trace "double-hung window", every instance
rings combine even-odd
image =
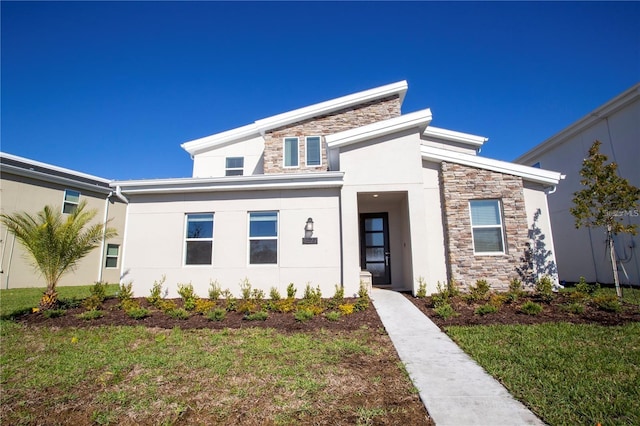
[[[108,244],[107,247],[106,253],[105,268],[116,268],[118,263],[119,245],[112,244]]]
[[[299,167],[299,156],[298,151],[299,139],[296,137],[288,137],[284,139],[284,167]]]
[[[227,157],[226,160],[225,176],[242,176],[243,174],[244,161],[244,157]]]
[[[277,264],[278,260],[278,211],[263,211],[261,212],[249,212],[249,264]]]
[[[64,199],[63,204],[62,213],[66,214],[70,214],[74,212],[78,208],[80,196],[80,192],[75,191],[66,189],[64,193]]]
[[[311,137],[306,137],[306,166],[321,166],[321,138],[318,136]]]
[[[470,200],[471,223],[473,238],[474,252],[477,254],[499,254],[504,253],[504,240],[500,202],[499,200]]]
[[[213,213],[200,213],[196,214],[186,214],[185,245],[185,265],[212,265],[213,235],[213,229],[214,217]]]

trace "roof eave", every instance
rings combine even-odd
[[[481,136],[460,132],[450,130],[431,126],[428,126],[423,133],[423,136],[437,139],[441,141],[459,143],[476,147],[481,147],[484,143],[488,141],[488,138]]]

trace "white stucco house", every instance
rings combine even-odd
[[[403,81],[341,97],[255,121],[251,124],[181,144],[193,159],[193,176],[189,178],[119,181],[111,182],[115,191],[128,200],[122,259],[122,282],[132,281],[136,295],[147,296],[154,281],[165,275],[170,297],[176,295],[177,283],[192,283],[199,295],[206,295],[210,280],[217,280],[221,286],[238,293],[238,283],[247,277],[253,286],[267,291],[275,285],[282,292],[291,281],[301,290],[307,283],[321,287],[323,295],[332,295],[336,284],[344,285],[346,295],[356,294],[364,270],[371,273],[373,285],[416,292],[420,277],[427,283],[429,292],[435,291],[437,283],[453,279],[465,286],[485,278],[495,287],[508,286],[530,241],[529,230],[535,221],[551,254],[546,260],[553,264],[553,240],[548,216],[547,193],[554,191],[561,178],[561,173],[477,156],[487,138],[431,126],[432,114],[428,108],[402,115],[401,108],[408,85]]]
[[[640,187],[640,82],[543,142],[514,161],[520,164],[561,170],[567,176],[554,195],[549,199],[550,213],[553,232],[556,239],[556,253],[560,280],[576,283],[583,275],[588,282],[613,283],[613,275],[607,247],[606,233],[603,229],[575,228],[575,220],[569,210],[572,206],[573,194],[583,188],[580,183],[582,163],[594,141],[599,140],[602,144],[599,150],[618,165],[618,173],[636,187]],[[618,258],[618,272],[622,284],[640,285],[640,258],[638,254],[638,237],[625,234],[613,237]],[[640,213],[633,209],[625,212],[616,212],[626,222],[640,225]]]

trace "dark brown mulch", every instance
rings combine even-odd
[[[435,313],[431,297],[422,299],[405,294],[407,298],[436,324],[441,328],[452,325],[465,326],[473,325],[516,324],[536,324],[552,322],[567,322],[579,324],[598,324],[608,326],[622,325],[627,323],[640,321],[640,306],[624,302],[622,311],[618,313],[605,311],[592,304],[586,304],[583,313],[579,314],[572,313],[567,310],[567,305],[573,302],[568,294],[558,293],[551,302],[546,303],[533,295],[521,296],[516,302],[503,304],[496,313],[481,315],[475,313],[476,308],[485,303],[468,303],[461,297],[457,297],[451,300],[451,304],[457,315],[445,320]],[[521,312],[520,308],[526,301],[533,301],[543,306],[543,311],[536,315],[529,315]]]
[[[118,307],[119,300],[115,298],[109,298],[103,302],[101,310],[105,314],[102,318],[87,320],[77,317],[87,310],[82,307],[68,309],[64,315],[56,318],[46,318],[42,312],[30,313],[16,318],[16,322],[37,326],[64,327],[93,327],[103,325],[119,325],[164,328],[170,329],[176,327],[183,329],[216,329],[258,327],[275,329],[282,332],[302,332],[323,329],[330,331],[344,331],[357,330],[365,326],[371,329],[377,329],[383,327],[375,309],[371,306],[365,310],[342,316],[336,321],[330,321],[322,315],[317,315],[308,321],[302,322],[295,320],[293,313],[268,312],[268,317],[265,321],[255,320],[251,321],[244,319],[244,315],[236,312],[228,312],[224,321],[210,321],[203,315],[192,313],[188,319],[175,319],[150,305],[144,297],[136,299],[142,306],[150,309],[151,315],[142,319],[132,319],[123,310]],[[178,307],[183,306],[182,299],[173,299]],[[355,300],[345,299],[345,301],[355,303]]]

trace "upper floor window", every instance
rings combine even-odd
[[[306,137],[306,166],[321,166],[321,138],[318,136],[314,136],[312,137]]]
[[[298,149],[299,139],[296,137],[289,137],[284,139],[284,167],[299,167],[299,158]]]
[[[470,200],[471,223],[473,238],[474,252],[477,254],[497,254],[504,253],[504,241],[500,203],[500,200]]]
[[[116,268],[118,263],[119,249],[119,245],[112,244],[108,244],[107,247],[106,253],[105,268]]]
[[[213,233],[213,221],[214,217],[213,213],[202,213],[200,214],[186,214],[186,220],[185,243],[185,265],[212,265]]]
[[[62,212],[66,214],[70,214],[74,212],[77,208],[79,203],[80,193],[76,191],[70,190],[65,190],[64,194],[64,198]]]
[[[226,157],[226,163],[225,176],[243,176],[244,161],[244,157]]]
[[[278,254],[278,211],[265,211],[263,212],[249,212],[249,264],[277,264]]]

